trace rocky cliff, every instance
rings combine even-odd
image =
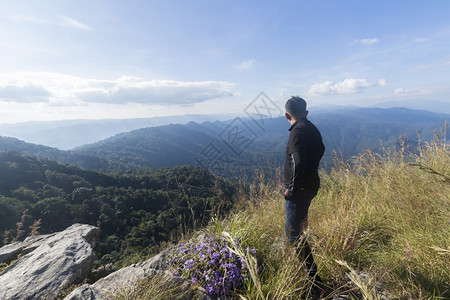
[[[12,262],[0,275],[0,299],[10,300],[29,299],[55,299],[64,289],[85,279],[91,270],[95,257],[94,248],[99,238],[100,230],[96,227],[90,225],[74,224],[64,231],[44,236],[37,236],[0,248],[0,260],[4,262]]]

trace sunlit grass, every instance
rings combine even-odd
[[[381,155],[368,151],[355,158],[351,164],[341,162],[328,174],[322,173],[322,187],[311,205],[307,235],[322,277],[330,287],[338,289],[351,273],[346,264],[353,270],[363,270],[369,272],[379,285],[383,286],[393,298],[422,299],[449,297],[450,267],[450,160],[449,149],[444,138],[437,137],[435,141],[421,145],[418,154],[411,154],[402,148],[396,151],[386,149]],[[310,284],[291,248],[284,241],[284,201],[281,195],[282,186],[275,182],[266,182],[262,177],[251,186],[250,197],[242,196],[242,208],[222,223],[222,229],[230,232],[246,243],[257,247],[259,262],[261,266],[260,283],[266,299],[294,299],[305,296]],[[262,298],[252,290],[245,296],[248,300]],[[370,290],[371,295],[376,298],[376,292]],[[360,289],[359,294],[367,292]]]
[[[355,158],[351,163],[337,162],[336,167],[328,173],[321,173],[322,186],[310,208],[309,225],[306,235],[312,248],[315,259],[319,267],[319,273],[333,295],[342,294],[344,282],[352,281],[356,290],[352,294],[372,299],[380,299],[374,284],[382,287],[392,299],[450,299],[449,285],[450,279],[450,150],[444,138],[437,136],[436,140],[420,146],[419,151],[412,155],[404,149],[394,150],[386,149],[381,155],[368,151]],[[256,247],[258,262],[246,257],[253,272],[245,290],[236,295],[236,299],[307,299],[312,284],[290,245],[286,241],[284,230],[285,213],[281,182],[265,179],[260,172],[256,180],[239,197],[239,201],[233,213],[216,218],[206,230],[211,233],[229,234],[230,238],[237,237],[243,246]],[[359,275],[360,270],[370,274],[374,282],[364,282]]]
[[[359,157],[353,166],[341,165],[323,178],[323,186],[312,207],[310,218],[310,229],[315,251],[320,258],[322,273],[327,278],[335,282],[341,277],[343,270],[334,260],[345,260],[357,269],[369,270],[379,281],[383,283],[395,298],[407,298],[424,299],[436,296],[449,296],[450,268],[450,257],[448,252],[450,245],[450,182],[448,181],[450,160],[449,149],[444,140],[438,139],[428,144],[423,145],[418,154],[409,155],[402,151],[391,152],[387,150],[381,156],[368,152]]]

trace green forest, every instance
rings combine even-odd
[[[220,210],[227,210],[232,206],[235,188],[231,183],[198,167],[182,166],[155,170],[149,169],[124,172],[105,173],[85,170],[69,165],[8,151],[0,153],[0,231],[2,235],[0,246],[11,242],[25,239],[29,235],[50,233],[62,230],[74,223],[92,224],[101,228],[101,238],[97,247],[99,265],[118,263],[132,254],[150,250],[161,243],[178,237],[188,230],[205,224]]]

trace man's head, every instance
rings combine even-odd
[[[306,101],[303,99],[297,96],[293,96],[286,102],[285,107],[285,115],[289,122],[292,124],[296,121],[304,118],[308,115],[308,111],[306,109]]]

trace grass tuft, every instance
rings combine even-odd
[[[172,280],[169,280],[165,274],[158,274],[140,281],[133,285],[118,289],[112,297],[112,300],[150,300],[173,299],[173,300],[180,299],[196,299],[196,294],[192,290]]]

